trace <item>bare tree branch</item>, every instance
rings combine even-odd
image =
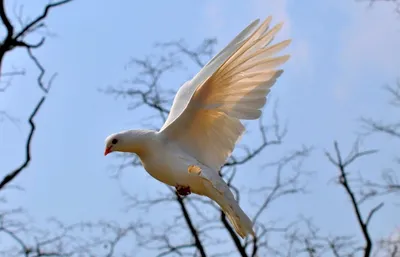
[[[33,227],[32,222],[24,220],[25,212],[19,209],[0,209],[0,240],[7,243],[2,245],[0,252],[0,256],[23,256],[28,257],[51,256],[92,256],[91,251],[95,248],[101,248],[106,246],[104,241],[99,240],[95,237],[87,240],[78,236],[75,233],[89,226],[89,224],[77,224],[70,226],[65,226],[58,222],[52,222],[56,227],[50,230],[40,229]],[[34,32],[38,32],[39,29],[45,27],[45,19],[53,8],[70,2],[73,0],[67,0],[51,3],[45,6],[43,13],[25,25],[21,16],[16,17],[21,28],[16,28],[6,12],[4,0],[0,0],[0,16],[2,23],[6,29],[6,34],[0,43],[0,77],[1,83],[6,85],[0,87],[0,93],[4,93],[7,88],[11,85],[11,81],[14,76],[25,75],[25,69],[14,69],[5,73],[3,70],[3,62],[6,54],[18,48],[25,48],[28,55],[40,72],[37,78],[37,83],[44,95],[38,101],[29,115],[28,121],[30,128],[25,144],[24,149],[25,158],[21,164],[13,170],[8,173],[6,172],[0,182],[0,190],[10,187],[11,183],[29,166],[32,159],[32,143],[36,129],[35,118],[43,107],[47,94],[55,76],[54,74],[47,83],[44,81],[45,69],[41,64],[39,60],[33,53],[32,49],[36,49],[44,45],[45,39],[44,35],[38,42],[33,43],[25,41],[25,37]],[[0,115],[15,123],[15,119],[5,111],[0,111]],[[101,224],[103,230],[111,229],[104,224]],[[117,244],[118,236],[111,241]],[[112,249],[109,254],[103,256],[113,256]],[[114,248],[114,244],[110,244],[110,249]],[[96,252],[101,253],[97,249]],[[107,232],[111,235],[110,231]]]
[[[280,251],[278,256],[325,256],[325,255],[338,257],[347,256],[356,256],[356,254],[363,250],[358,245],[353,236],[346,235],[336,236],[326,235],[322,234],[320,230],[310,218],[300,217],[299,221],[293,226],[291,228],[287,235],[289,242],[288,252]]]
[[[178,53],[182,53],[190,58],[198,67],[202,68],[206,63],[204,59],[204,57],[210,60],[214,53],[214,48],[217,44],[217,40],[214,38],[209,38],[211,39],[206,39],[195,49],[190,49],[183,40],[177,41],[173,41],[165,43],[160,43],[156,44],[156,46],[160,46],[166,49],[170,48],[174,49],[175,48],[176,50],[175,54]]]
[[[387,168],[382,171],[382,180],[380,181],[366,179],[360,176],[360,183],[363,187],[362,192],[361,192],[365,200],[366,199],[377,196],[382,196],[390,194],[400,194],[400,181],[398,177],[399,172],[399,168],[395,169],[391,168]],[[363,126],[367,131],[367,135],[376,134],[380,134],[388,136],[396,140],[400,140],[400,124],[398,121],[392,122],[385,122],[378,120],[370,118],[362,118],[361,121]],[[388,92],[391,97],[390,104],[397,109],[400,107],[400,80],[393,86],[385,86],[384,89]],[[395,161],[395,165],[399,166],[400,162],[400,156]]]
[[[47,230],[42,228],[39,229],[31,225],[29,221],[23,221],[26,214],[23,210],[19,209],[4,211],[0,214],[0,239],[2,240],[9,238],[7,245],[3,245],[0,251],[0,256],[8,257],[13,256],[38,257],[40,256],[81,257],[101,256],[108,257],[115,256],[116,251],[122,240],[128,236],[131,236],[140,238],[140,232],[148,226],[144,223],[130,223],[123,226],[111,221],[87,222],[81,222],[67,226],[55,219],[51,219],[46,223],[51,224],[51,229]],[[118,255],[121,256],[130,256],[130,254]],[[130,250],[134,252],[134,248]]]
[[[359,158],[375,153],[377,151],[371,150],[363,151],[359,151],[358,146],[358,141],[354,144],[353,149],[344,161],[341,154],[338,144],[335,140],[334,145],[336,159],[328,152],[325,153],[330,162],[336,166],[339,170],[339,183],[342,185],[350,199],[356,218],[365,241],[363,257],[367,257],[371,256],[372,251],[372,245],[373,245],[369,229],[368,228],[369,223],[374,214],[383,206],[383,202],[379,204],[371,210],[369,212],[366,219],[363,218],[360,210],[359,201],[357,201],[356,196],[351,187],[346,169],[349,165]]]
[[[38,28],[44,25],[44,21],[51,9],[65,4],[73,0],[65,0],[49,4],[45,6],[43,13],[23,27],[20,31],[15,33],[16,30],[6,13],[5,8],[4,0],[0,0],[0,17],[7,30],[7,34],[0,45],[0,73],[3,77],[12,75],[12,76],[22,74],[19,72],[1,72],[3,59],[6,53],[13,50],[16,47],[23,47],[27,49],[28,56],[30,57],[40,71],[37,80],[38,85],[43,92],[47,94],[56,74],[51,77],[46,86],[43,78],[45,71],[44,67],[40,63],[38,59],[32,54],[32,49],[40,47],[44,42],[45,38],[44,37],[37,43],[33,44],[22,41],[27,34],[34,32]],[[34,121],[35,116],[37,115],[45,100],[46,95],[40,99],[31,113],[28,119],[30,126],[30,131],[25,146],[25,161],[18,167],[3,177],[0,183],[0,191],[9,183],[17,177],[29,164],[31,160],[31,144],[36,127]],[[4,92],[4,88],[0,91],[0,92]]]
[[[28,166],[31,160],[31,144],[36,127],[34,122],[33,120],[37,114],[45,100],[45,97],[42,97],[33,110],[29,118],[30,130],[27,141],[26,140],[25,151],[25,160],[21,165],[4,177],[0,183],[0,190],[1,190],[17,176]]]
[[[52,3],[46,5],[42,14],[38,16],[29,23],[23,27],[20,31],[16,32],[15,33],[15,29],[6,13],[5,7],[4,0],[0,0],[0,17],[3,23],[7,30],[7,35],[2,41],[0,45],[0,71],[2,71],[2,68],[3,59],[6,53],[18,47],[23,47],[29,49],[37,48],[43,45],[45,38],[43,37],[39,42],[35,43],[29,43],[24,41],[24,37],[28,34],[33,32],[44,25],[44,20],[52,9],[59,6],[63,5],[72,1],[73,0],[65,0]],[[5,73],[1,72],[0,75]]]
[[[367,7],[371,8],[377,3],[381,3],[392,4],[394,8],[395,14],[396,12],[399,16],[400,14],[400,2],[397,0],[357,0],[355,1],[362,2],[369,2],[369,6]]]
[[[199,250],[200,254],[201,257],[205,257],[207,256],[202,242],[199,237],[199,234],[196,228],[194,227],[193,222],[185,205],[183,201],[183,199],[176,191],[175,193],[177,201],[179,204],[185,220],[190,231],[193,237],[194,237],[195,243],[196,248]]]

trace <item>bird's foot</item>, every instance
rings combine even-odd
[[[191,175],[192,174],[200,175],[200,174],[202,170],[199,166],[194,165],[190,165],[189,167],[188,165],[188,171]]]
[[[182,196],[186,196],[192,193],[191,192],[191,191],[189,186],[185,186],[177,185],[175,187],[178,194]]]

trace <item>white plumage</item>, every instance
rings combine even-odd
[[[275,44],[271,44],[274,37],[281,28],[282,23],[269,28],[271,17],[269,17],[257,28],[259,20],[254,21],[237,36],[221,51],[205,65],[193,79],[185,83],[176,94],[170,113],[165,123],[159,132],[147,130],[131,130],[110,135],[106,140],[106,154],[113,151],[132,152],[138,154],[147,172],[159,181],[178,188],[183,187],[190,188],[191,192],[206,196],[217,202],[226,214],[238,234],[243,237],[249,234],[254,234],[252,222],[239,206],[229,188],[218,174],[220,168],[231,154],[238,140],[243,133],[245,129],[240,120],[251,120],[258,119],[261,115],[261,109],[265,104],[267,95],[274,84],[283,71],[277,67],[289,60],[289,55],[275,56],[290,43],[290,39]]]

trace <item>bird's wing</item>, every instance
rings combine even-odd
[[[184,110],[188,104],[192,96],[196,90],[198,86],[203,83],[208,78],[232,55],[241,45],[250,33],[259,23],[259,19],[254,21],[243,30],[223,49],[210,60],[199,72],[195,77],[188,81],[183,84],[178,91],[175,97],[169,114],[165,122],[160,130],[162,130],[172,123],[175,119],[179,117]]]
[[[289,44],[290,40],[271,45],[271,41],[282,26],[282,22],[270,29],[268,28],[272,17],[268,17],[253,33],[243,40],[226,48],[201,70],[199,74],[181,88],[176,97],[174,104],[186,106],[178,113],[170,114],[171,120],[165,123],[160,132],[170,139],[175,141],[181,148],[194,157],[200,162],[215,170],[219,170],[233,150],[237,141],[244,131],[244,127],[239,119],[256,119],[260,117],[262,108],[266,102],[266,97],[275,81],[283,73],[277,67],[288,60],[288,55],[275,57],[273,56]],[[190,98],[186,104],[180,103],[181,94]],[[184,93],[192,89],[193,93]]]

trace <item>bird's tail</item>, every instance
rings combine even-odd
[[[213,197],[218,204],[221,208],[228,219],[237,233],[243,238],[244,238],[250,234],[254,236],[256,235],[253,229],[253,224],[249,217],[247,216],[241,208],[238,203],[235,199],[229,188],[226,189],[223,195],[218,195],[217,197]]]

